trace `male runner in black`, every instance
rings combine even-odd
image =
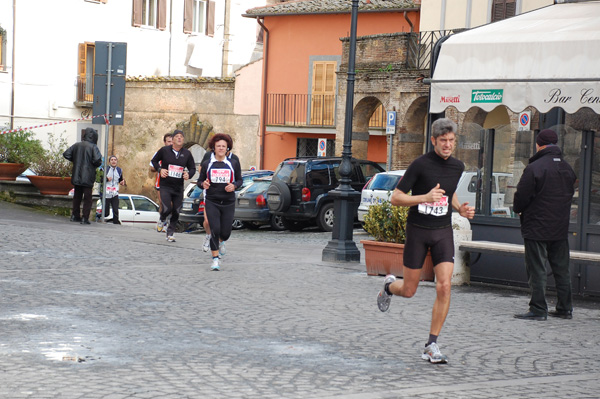
[[[422,354],[422,358],[433,363],[447,363],[447,357],[441,354],[436,342],[449,309],[451,292],[451,280],[454,263],[454,247],[451,217],[453,207],[461,216],[472,219],[475,211],[468,203],[460,204],[455,192],[465,165],[451,155],[455,147],[457,125],[446,117],[432,123],[432,142],[434,150],[421,156],[411,163],[392,195],[391,200],[392,205],[410,207],[406,230],[406,238],[403,263],[403,280],[396,281],[394,274],[386,276],[383,287],[377,299],[379,309],[383,312],[388,311],[392,295],[409,298],[415,295],[418,286],[421,271],[427,252],[431,251],[436,281],[436,298],[433,308],[429,339]]]

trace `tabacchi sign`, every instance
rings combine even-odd
[[[503,89],[493,89],[489,90],[472,90],[471,103],[502,103],[503,95]]]

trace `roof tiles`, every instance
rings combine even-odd
[[[259,7],[247,10],[245,16],[287,15],[310,14],[351,13],[352,0],[298,0],[279,3],[275,5]],[[420,8],[420,0],[359,0],[359,12],[376,12],[402,10]]]

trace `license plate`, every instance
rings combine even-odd
[[[183,209],[192,210],[193,208],[193,204],[189,203],[188,205],[188,203],[184,203],[183,205]]]
[[[278,195],[268,195],[267,198],[268,201],[278,202],[280,198]]]
[[[238,202],[239,205],[243,205],[245,206],[249,204],[249,200],[245,199],[239,199]]]

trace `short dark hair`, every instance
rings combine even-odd
[[[228,149],[228,150],[232,150],[233,146],[233,141],[229,134],[219,133],[217,134],[216,134],[210,139],[209,144],[209,148],[214,151],[215,147],[215,143],[222,140],[226,141]]]
[[[166,141],[168,137],[172,137],[173,135],[173,134],[169,132],[169,133],[164,134],[163,137],[163,142],[167,142]]]

